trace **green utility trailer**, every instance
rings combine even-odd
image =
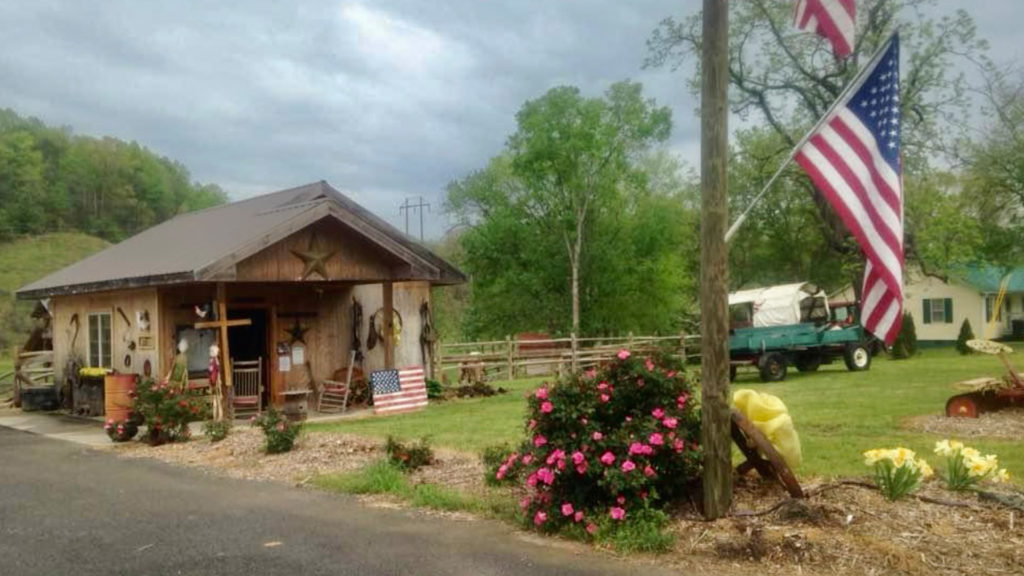
[[[801,323],[785,326],[740,328],[733,331],[730,340],[731,377],[735,377],[737,367],[743,365],[753,365],[758,368],[762,381],[768,382],[784,380],[787,374],[788,366],[793,365],[801,372],[816,371],[821,364],[829,364],[839,358],[843,359],[848,369],[852,371],[868,370],[871,363],[871,346],[865,333],[860,325],[840,327],[830,324]]]
[[[730,345],[731,377],[735,378],[737,367],[747,365],[757,366],[763,382],[783,381],[791,364],[801,371],[815,371],[820,366],[842,358],[850,371],[861,371],[869,369],[873,350],[877,347],[870,337],[856,321],[856,306],[848,302],[830,308],[826,294],[811,283],[799,283],[740,291],[729,295],[731,326]]]

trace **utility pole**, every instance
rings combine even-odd
[[[702,208],[700,293],[702,336],[702,432],[704,456],[703,487],[704,516],[708,519],[721,518],[729,512],[732,496],[731,417],[729,402],[729,360],[728,343],[727,268],[728,246],[725,240],[727,223],[728,85],[728,0],[703,0],[701,124],[701,170]]]
[[[409,214],[411,210],[416,210],[419,212],[420,224],[420,241],[423,242],[424,236],[424,222],[423,209],[426,208],[429,212],[430,208],[430,204],[424,202],[422,196],[419,196],[417,204],[411,204],[409,198],[405,198],[402,205],[400,208],[400,214],[404,212],[405,216],[405,231],[406,235],[409,235]]]

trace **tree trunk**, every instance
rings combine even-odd
[[[571,332],[579,334],[580,315],[579,290],[579,264],[580,242],[578,238],[574,249],[574,253],[571,259],[571,267],[572,277],[571,282],[572,304],[572,327]]]
[[[729,400],[729,371],[727,285],[727,266],[728,248],[724,238],[727,224],[727,183],[726,168],[728,149],[728,0],[703,0],[702,94],[701,99],[702,127],[701,162],[702,208],[700,296],[702,335],[702,431],[704,455],[703,488],[704,515],[708,519],[721,518],[729,512],[732,494],[731,419]]]

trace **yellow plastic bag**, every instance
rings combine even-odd
[[[799,438],[785,404],[778,397],[752,390],[741,389],[734,392],[733,397],[733,402],[735,406],[770,441],[792,470],[796,468],[802,463],[802,453]]]

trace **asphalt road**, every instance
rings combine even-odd
[[[218,575],[229,576],[334,574],[339,575],[484,575],[661,574],[653,566],[625,563],[587,548],[540,542],[497,522],[438,518],[414,511],[368,508],[350,498],[280,485],[226,479],[146,460],[120,459],[109,453],[0,426],[0,575]]]

